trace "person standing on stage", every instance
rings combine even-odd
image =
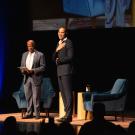
[[[21,68],[20,66],[21,71],[24,76],[24,90],[27,103],[27,112],[25,116],[22,118],[26,119],[34,117],[33,116],[33,110],[32,106],[34,106],[34,108],[35,118],[38,119],[40,118],[40,99],[41,87],[43,76],[43,72],[44,74],[46,64],[45,63],[45,58],[43,53],[36,50],[35,48],[35,44],[34,40],[28,40],[27,42],[27,46],[28,52],[27,50],[24,54],[23,52],[21,63]]]
[[[67,32],[65,27],[61,27],[58,29],[58,33],[59,43],[58,41],[56,49],[53,56],[53,57],[57,66],[57,76],[58,80],[59,88],[61,92],[62,98],[64,105],[65,116],[61,117],[63,118],[58,119],[59,122],[70,122],[72,121],[73,105],[73,97],[72,92],[73,88],[72,84],[73,66],[73,60],[74,54],[72,41],[71,40],[67,38]]]

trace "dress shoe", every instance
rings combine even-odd
[[[71,122],[72,121],[72,117],[67,117],[62,121],[65,122]]]
[[[66,115],[60,118],[62,120],[66,118],[67,116]]]
[[[62,118],[58,119],[58,122],[71,122],[72,121],[72,117],[64,117],[66,118]]]
[[[21,119],[26,119],[33,118],[33,115],[26,115]]]
[[[64,120],[67,116],[65,114],[64,116],[56,120],[60,122]]]
[[[40,119],[40,116],[35,116],[35,119]]]

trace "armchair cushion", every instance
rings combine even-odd
[[[97,94],[93,94],[93,96],[94,100],[98,101],[102,101],[105,100],[103,101],[108,100],[112,100],[116,99],[120,97],[120,94],[108,94],[100,93],[100,95]]]
[[[122,92],[124,86],[126,81],[126,79],[117,79],[114,84],[113,87],[110,92],[112,94],[116,94],[117,92],[117,94]]]
[[[106,92],[101,92],[103,93],[99,92],[101,93],[97,92],[93,92],[93,95],[94,101],[100,101],[113,100],[117,99],[124,95],[126,92],[126,84],[127,80],[125,79],[117,79],[114,84],[111,90],[110,90]]]
[[[20,98],[23,99],[25,99],[25,95],[24,92],[20,92],[20,90],[18,93]]]

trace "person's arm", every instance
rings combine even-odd
[[[66,46],[67,51],[67,55],[63,57],[57,59],[57,63],[59,64],[63,64],[67,63],[72,62],[74,54],[73,46],[71,41],[69,41],[71,40],[67,41]]]
[[[44,54],[41,53],[40,58],[39,67],[35,68],[33,68],[31,72],[35,73],[33,74],[37,74],[41,73],[45,71],[46,63]]]
[[[19,67],[20,70],[22,74],[28,74],[29,72],[27,68],[26,67],[24,61],[25,63],[25,57],[26,53],[23,53],[21,61],[21,67]]]

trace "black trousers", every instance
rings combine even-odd
[[[72,88],[73,90],[72,85],[72,75],[64,75],[62,76],[58,76],[58,78],[59,88],[61,92],[62,98],[64,105],[64,110],[66,113],[66,117],[71,117],[73,112],[73,99]]]

